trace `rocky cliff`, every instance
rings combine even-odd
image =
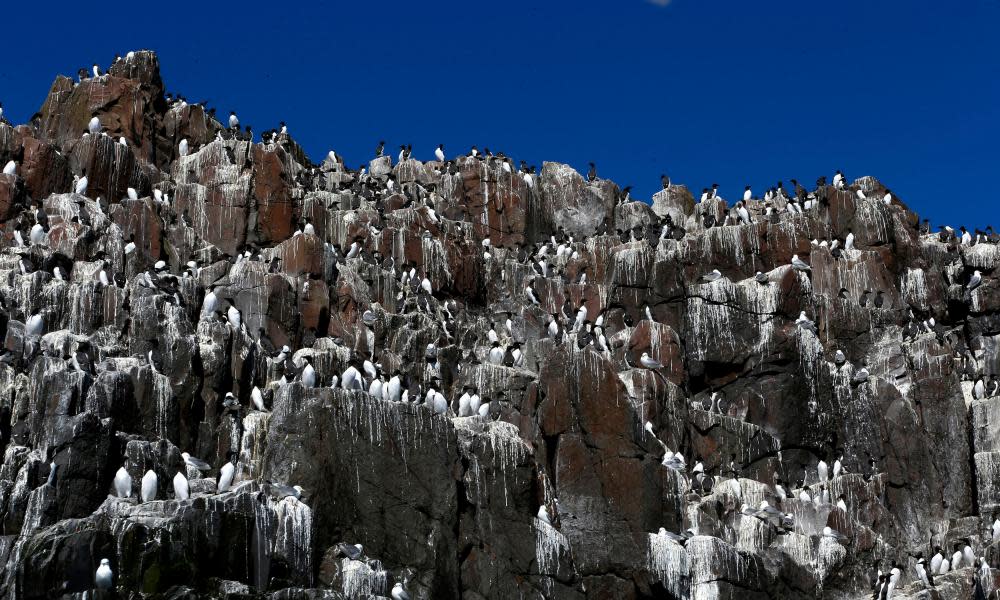
[[[42,109],[28,125],[0,124],[1,338],[0,386],[0,598],[467,598],[859,598],[872,596],[872,578],[898,564],[899,573],[876,587],[890,597],[970,598],[996,595],[994,523],[1000,497],[999,284],[990,277],[1000,258],[996,236],[927,232],[902,202],[872,177],[780,189],[733,204],[710,192],[699,202],[681,185],[666,184],[650,204],[633,201],[613,183],[552,162],[534,170],[487,151],[427,162],[393,154],[353,171],[334,153],[315,165],[287,132],[249,134],[197,104],[165,96],[155,54],[135,51],[98,76],[56,79]],[[918,575],[919,558],[945,560],[926,584]]]

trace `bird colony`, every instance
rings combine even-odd
[[[554,162],[534,167],[491,149],[373,145],[373,156],[349,167],[335,150],[314,164],[284,123],[258,134],[238,117],[165,91],[155,54],[140,50],[55,82],[41,110],[25,125],[0,124],[0,334],[0,597],[23,600],[57,598],[553,598],[996,598],[1000,502],[1000,279],[1000,234],[945,226],[934,231],[878,180],[836,172],[807,187],[792,179],[757,193],[704,187],[699,197],[667,177],[649,202],[610,181]]]

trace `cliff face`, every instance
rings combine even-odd
[[[0,597],[26,599],[92,595],[100,559],[108,558],[114,585],[95,597],[216,598],[359,598],[389,594],[399,581],[413,598],[870,598],[873,564],[903,569],[893,597],[923,594],[914,558],[971,546],[975,555],[997,563],[990,530],[997,509],[1000,399],[992,397],[1000,364],[1000,295],[990,275],[1000,259],[995,239],[967,245],[948,235],[920,234],[917,217],[871,177],[809,191],[808,209],[795,211],[784,196],[748,201],[748,223],[721,197],[697,203],[683,186],[670,186],[648,204],[622,201],[618,186],[551,162],[527,177],[500,156],[462,156],[443,163],[380,157],[359,174],[330,157],[315,166],[287,134],[257,144],[235,136],[197,105],[165,100],[155,55],[140,51],[114,64],[107,75],[78,82],[59,77],[32,125],[0,125],[0,165],[14,160],[15,173],[0,175],[0,291],[5,352],[0,357]],[[995,589],[995,572],[969,565],[934,578],[939,598],[966,598]],[[122,466],[132,480],[126,499],[115,497],[114,479]],[[227,461],[235,466],[232,488],[219,493],[217,480]],[[141,480],[155,472],[155,499],[140,503]],[[186,475],[191,498],[177,498],[175,474]],[[206,471],[185,462],[182,451],[209,463]],[[472,394],[482,402],[482,415],[467,416]],[[104,132],[82,136],[95,114]],[[86,192],[74,193],[75,179],[86,173]],[[812,269],[791,267],[793,254]],[[976,269],[983,284],[966,286]]]

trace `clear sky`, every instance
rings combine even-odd
[[[283,120],[315,160],[333,147],[353,168],[370,157],[379,138],[391,148],[410,142],[418,158],[430,159],[438,142],[453,156],[474,144],[537,164],[544,160],[567,162],[583,172],[595,160],[600,175],[634,187],[633,198],[650,198],[663,172],[696,190],[718,181],[723,196],[736,200],[747,183],[758,192],[780,179],[808,182],[842,167],[850,178],[874,174],[917,211],[937,222],[975,226],[1000,225],[992,185],[1000,164],[1000,3],[996,0],[925,1],[752,2],[616,0],[612,2],[394,2],[386,0],[319,7],[300,2],[244,2],[227,8],[218,3],[131,3],[94,10],[89,3],[10,3],[3,8],[5,57],[0,63],[0,98],[10,119],[24,123],[40,106],[53,78],[97,61],[106,68],[115,54],[146,47],[158,51],[167,88],[194,100],[207,99],[224,115],[233,110],[259,133]]]

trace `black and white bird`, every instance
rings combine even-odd
[[[88,130],[90,134],[96,134],[100,133],[101,129],[101,123],[99,118],[95,114],[89,122],[88,126]]]
[[[189,499],[190,495],[190,489],[187,477],[183,473],[179,472],[173,477],[173,487],[176,499],[181,501]]]
[[[701,283],[710,283],[718,280],[722,278],[722,273],[717,269],[713,269],[712,271],[706,274],[701,277]]]
[[[982,282],[982,276],[981,271],[975,270],[968,283],[966,287],[970,291],[976,289]]]
[[[494,342],[488,354],[488,358],[489,362],[493,364],[498,365],[502,364],[504,356],[504,350],[499,346],[499,342]]]
[[[110,590],[113,586],[113,572],[110,566],[110,561],[106,558],[102,558],[99,566],[95,574],[95,587],[104,590]]]
[[[524,291],[526,296],[533,305],[539,305],[540,303],[531,284],[529,284]]]
[[[186,466],[190,467],[199,471],[207,471],[211,469],[211,466],[206,462],[200,459],[193,457],[188,452],[182,452],[181,456]]]
[[[852,383],[856,385],[866,382],[870,376],[870,373],[865,362],[862,361],[861,365],[854,373],[852,377]]]
[[[815,323],[807,317],[805,311],[801,311],[795,322],[797,326],[810,331],[816,333],[817,329]]]
[[[143,503],[150,502],[156,499],[158,487],[158,478],[156,474],[153,470],[148,470],[142,477],[140,489],[140,497]]]
[[[443,144],[439,144],[435,151],[435,155],[436,159],[440,162],[444,162],[445,160],[444,148]]]
[[[80,178],[76,182],[74,189],[74,193],[81,195],[86,195],[89,180],[86,174],[86,170],[84,170]]]
[[[235,474],[235,466],[234,461],[236,454],[236,453],[230,453],[230,460],[221,468],[217,484],[217,492],[222,493],[229,491],[233,482]]]
[[[740,220],[745,224],[751,223],[749,212],[742,201],[736,205],[736,212]],[[749,189],[746,191],[749,192]]]
[[[44,318],[41,313],[37,313],[30,316],[25,323],[25,334],[30,337],[39,336],[44,332]]]
[[[238,129],[240,125],[240,122],[235,112],[236,111],[231,111],[228,119],[229,129]]]
[[[123,465],[116,473],[113,482],[116,497],[121,498],[128,498],[131,496],[132,486],[132,478]]]
[[[935,553],[930,562],[930,572],[934,574],[940,574],[940,570],[943,562],[945,558],[942,552],[942,550],[939,546],[935,546]]]
[[[309,388],[315,387],[316,383],[316,375],[315,370],[311,363],[311,357],[304,357],[305,364],[302,369],[301,374],[301,382],[304,387]]]
[[[920,555],[915,567],[915,570],[918,577],[926,588],[933,587],[933,575],[932,570],[928,570],[926,560]]]
[[[662,368],[663,366],[661,363],[650,357],[647,352],[642,352],[640,359],[640,365],[645,368],[654,370]]]
[[[799,258],[797,254],[793,254],[791,261],[791,264],[794,269],[800,271],[807,271],[812,270],[810,266]]]
[[[391,594],[392,600],[411,600],[411,596],[406,590],[402,582],[397,582],[392,589]]]
[[[234,301],[230,298],[230,303],[227,312],[227,318],[228,322],[235,332],[241,330],[242,320],[241,313],[235,305]]]

